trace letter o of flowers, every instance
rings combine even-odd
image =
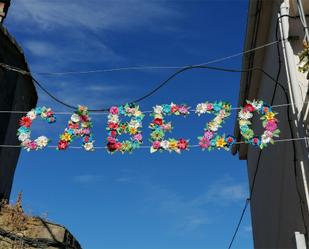
[[[77,110],[73,113],[69,121],[68,122],[68,127],[66,128],[65,129],[64,133],[60,135],[60,140],[58,141],[58,145],[57,149],[60,150],[66,150],[69,146],[69,145],[73,140],[74,139],[78,137],[82,137],[83,139],[83,145],[82,145],[86,151],[93,151],[94,149],[94,141],[95,143],[94,137],[91,131],[92,123],[91,119],[89,116],[88,108],[84,106],[79,105]]]
[[[226,118],[230,116],[231,112],[231,105],[230,103],[219,101],[221,102],[213,102],[215,103],[206,102],[198,104],[195,111],[199,116],[206,113],[215,115],[215,118],[208,123],[206,125],[203,136],[198,137],[200,146],[203,150],[207,149],[210,151],[216,149],[221,149],[230,150],[231,145],[235,143],[235,138],[232,136],[218,135],[217,132],[224,122]]]
[[[165,132],[170,131],[173,129],[171,122],[166,123],[163,116],[170,115],[178,115],[187,116],[189,113],[189,107],[186,105],[177,105],[172,102],[169,106],[169,104],[162,105],[158,105],[153,108],[154,110],[151,116],[155,117],[151,123],[150,123],[149,127],[152,131],[150,135],[151,136],[150,140],[152,143],[150,150],[151,154],[157,151],[164,151],[166,150],[170,152],[174,151],[178,153],[184,150],[188,150],[188,140],[182,139],[178,139],[170,138],[167,140],[164,139],[165,135]]]
[[[247,104],[241,108],[238,114],[238,120],[239,124],[240,132],[244,139],[245,143],[260,147],[260,149],[266,148],[269,143],[274,143],[273,137],[279,137],[280,131],[278,128],[278,121],[276,118],[277,113],[273,112],[270,106],[266,104],[262,101],[251,101],[253,102],[247,100]],[[263,127],[265,129],[264,133],[260,136],[255,136],[254,131],[248,126],[251,125],[251,121],[249,121],[253,116],[254,111],[255,112],[262,114],[261,118]]]
[[[125,104],[127,105],[116,107],[118,106],[114,106],[110,108],[108,118],[108,125],[106,129],[108,132],[107,144],[107,148],[108,152],[113,153],[119,151],[123,153],[128,152],[132,152],[134,149],[139,148],[142,143],[142,139],[143,139],[141,130],[142,126],[142,121],[145,115],[139,110],[139,106],[134,104]],[[120,142],[117,137],[122,134],[128,134],[131,136],[130,140],[125,140]],[[129,122],[121,122],[119,118],[120,115],[126,116],[131,118]]]
[[[24,116],[21,118],[19,122],[20,126],[17,133],[18,139],[21,143],[21,146],[28,151],[37,150],[42,149],[47,146],[50,141],[46,136],[40,136],[34,140],[31,140],[31,126],[34,120],[39,116],[44,120],[45,120],[49,123],[54,123],[56,120],[54,113],[51,109],[52,108],[40,107],[36,107],[30,111]]]

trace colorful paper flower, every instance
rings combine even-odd
[[[225,137],[225,135],[219,136],[217,132],[224,122],[226,118],[230,116],[231,112],[231,106],[229,103],[220,101],[220,102],[211,103],[207,102],[201,103],[197,105],[195,111],[199,116],[206,113],[215,115],[215,118],[208,123],[205,128],[203,136],[198,137],[199,141],[199,145],[203,150],[207,149],[210,151],[216,149],[222,149],[229,150],[230,146],[236,141],[232,140],[232,136]]]
[[[123,153],[128,152],[132,152],[134,149],[139,148],[142,143],[142,135],[141,131],[142,125],[142,121],[145,115],[139,110],[139,106],[134,104],[125,104],[127,105],[117,107],[115,106],[110,108],[108,118],[108,125],[106,129],[108,132],[107,142],[108,140],[107,148],[108,152],[113,153],[119,151]],[[119,142],[117,137],[122,134],[127,134],[131,135],[130,140],[126,140],[121,142]],[[132,119],[128,122],[121,122],[120,115],[126,116]]]
[[[34,109],[33,109],[20,119],[19,124],[21,125],[18,130],[17,133],[18,139],[21,143],[21,145],[24,149],[28,151],[37,150],[45,148],[48,144],[50,140],[46,137],[44,136],[40,136],[34,140],[30,140],[31,134],[31,130],[30,128],[33,122],[37,117],[38,114],[42,119],[48,121],[46,122],[52,123],[56,121],[53,111],[49,108],[43,107],[38,107]]]
[[[152,131],[150,135],[150,141],[152,143],[150,150],[151,154],[158,151],[166,151],[179,153],[184,150],[188,149],[188,141],[184,139],[173,139],[175,138],[164,139],[166,132],[172,130],[171,122],[167,122],[164,120],[164,116],[169,115],[180,115],[185,116],[189,114],[189,107],[186,105],[179,105],[172,103],[171,104],[157,105],[153,108],[154,112],[150,115],[153,117],[153,121],[150,123],[149,127]]]
[[[246,143],[256,146],[262,149],[270,143],[274,142],[273,137],[279,137],[280,131],[278,128],[278,122],[276,118],[277,113],[273,112],[271,107],[262,101],[257,101],[247,101],[247,104],[243,107],[241,109],[238,115],[238,117],[240,132],[244,139]],[[264,133],[260,136],[255,136],[254,131],[248,126],[252,123],[248,120],[253,116],[253,111],[263,115],[260,119],[264,122],[262,124],[264,129]],[[250,113],[251,115],[247,114]]]
[[[70,119],[68,122],[68,128],[65,128],[65,131],[60,136],[60,140],[58,143],[57,149],[60,150],[66,150],[69,146],[72,141],[78,137],[81,137],[83,142],[82,147],[87,151],[93,151],[94,149],[94,142],[93,136],[91,132],[92,122],[90,117],[89,116],[88,108],[84,106],[78,106],[77,110],[72,114]]]

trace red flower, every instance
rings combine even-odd
[[[244,110],[251,112],[254,112],[254,108],[251,104],[247,104],[244,106]]]
[[[187,149],[188,145],[188,142],[184,139],[179,139],[177,145],[178,148],[182,150],[183,150]]]
[[[163,120],[159,118],[155,118],[153,122],[155,124],[161,126],[163,124]]]
[[[118,128],[118,123],[116,123],[110,122],[109,124],[108,122],[108,127],[113,130],[114,130]]]
[[[79,125],[78,123],[74,123],[70,121],[69,120],[68,127],[71,129],[78,129]]]
[[[121,148],[121,144],[120,142],[114,143],[116,142],[109,142],[107,145],[107,149],[111,152],[113,152],[120,149]]]
[[[88,122],[89,120],[88,116],[86,115],[81,115],[80,117],[83,123],[84,122]]]
[[[19,122],[21,126],[23,126],[29,128],[31,126],[32,122],[32,121],[29,117],[25,116],[21,118]]]
[[[171,112],[174,113],[178,111],[178,106],[174,105],[172,106],[171,107]]]
[[[85,136],[84,138],[84,142],[87,143],[89,142],[89,136]]]
[[[117,132],[113,130],[110,132],[110,136],[112,137],[116,137],[117,136]]]
[[[58,142],[58,150],[63,150],[67,149],[68,145],[69,145],[67,141],[61,140]]]

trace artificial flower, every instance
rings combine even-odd
[[[30,127],[32,123],[32,119],[31,119],[27,116],[25,116],[21,118],[19,123],[20,125],[25,127],[28,128]]]
[[[94,147],[93,142],[88,142],[84,144],[83,147],[84,147],[86,151],[93,151],[94,149]]]
[[[216,146],[219,148],[224,148],[222,147],[226,146],[227,143],[226,142],[224,138],[220,138],[216,140]]]
[[[49,140],[48,139],[46,136],[41,136],[39,137],[35,140],[35,141],[38,147],[42,148],[47,146]]]
[[[80,115],[79,115],[75,113],[73,115],[72,113],[71,119],[73,122],[78,123],[80,120]]]

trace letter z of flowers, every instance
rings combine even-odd
[[[123,153],[128,152],[132,152],[134,149],[139,148],[142,143],[142,134],[141,130],[142,126],[142,121],[145,115],[139,110],[139,106],[134,104],[125,104],[127,105],[117,107],[115,106],[110,108],[108,119],[108,127],[106,128],[108,132],[108,137],[107,150],[111,153],[115,153],[113,152],[119,151]],[[131,135],[131,140],[126,140],[122,142],[118,141],[117,137],[123,133]],[[131,118],[130,122],[121,122],[118,115],[123,115]]]
[[[50,108],[42,107],[38,107],[34,109],[33,109],[26,114],[26,115],[21,118],[19,122],[20,126],[17,133],[18,139],[21,143],[21,146],[28,151],[42,149],[47,146],[50,141],[46,136],[40,136],[34,140],[30,139],[31,134],[31,130],[30,128],[34,120],[39,116],[44,120],[45,120],[49,123],[54,123],[56,120],[54,113]]]
[[[266,104],[262,101],[251,101],[253,102],[247,100],[247,104],[243,107],[241,109],[238,114],[238,119],[240,131],[241,134],[245,140],[245,143],[260,147],[260,149],[266,148],[269,143],[273,144],[274,142],[273,137],[279,137],[280,131],[277,127],[278,127],[278,121],[276,118],[277,113],[273,112],[270,106]],[[248,120],[253,117],[253,112],[257,112],[263,116],[261,118],[263,127],[265,129],[264,133],[260,136],[255,136],[254,131],[248,127],[252,123]]]
[[[158,105],[153,108],[154,110],[151,116],[155,117],[151,123],[150,123],[149,127],[152,131],[150,135],[151,136],[150,140],[152,143],[150,150],[151,154],[157,151],[162,151],[166,150],[170,152],[174,151],[179,153],[183,150],[188,149],[188,140],[182,139],[177,140],[173,138],[169,138],[168,140],[164,139],[165,135],[165,132],[169,131],[169,133],[172,129],[171,122],[166,123],[163,116],[170,115],[180,115],[185,116],[189,114],[189,108],[185,105],[177,105],[172,102],[169,106],[169,104],[162,105]]]
[[[203,136],[198,137],[200,146],[203,150],[207,149],[210,151],[216,149],[221,149],[230,150],[231,145],[235,143],[235,138],[232,136],[218,135],[217,132],[222,126],[221,124],[230,116],[231,112],[231,105],[230,103],[219,101],[221,102],[216,102],[212,103],[206,102],[198,104],[195,111],[199,116],[206,113],[210,114],[214,114],[216,117],[208,123],[206,125]]]
[[[58,150],[66,150],[69,146],[69,145],[73,140],[74,139],[78,137],[82,137],[83,139],[83,146],[86,151],[93,151],[94,149],[94,138],[91,131],[92,124],[91,119],[89,115],[87,107],[83,106],[78,106],[78,108],[72,116],[68,122],[68,128],[65,128],[64,134],[60,135],[60,140],[58,143]]]

